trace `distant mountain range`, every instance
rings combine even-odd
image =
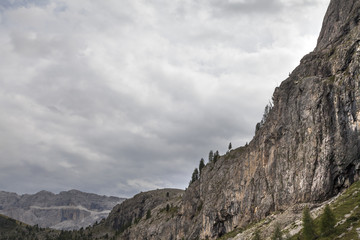
[[[107,217],[111,209],[116,205],[125,200],[124,198],[101,196],[95,194],[85,193],[77,190],[61,191],[58,195],[47,191],[41,191],[35,194],[29,194],[19,195],[15,193],[0,191],[0,213],[7,216],[31,225],[37,225],[40,227],[48,227],[56,229],[68,230],[77,229],[91,225],[100,220]]]

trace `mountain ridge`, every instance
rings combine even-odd
[[[91,193],[87,193],[72,189],[74,190],[64,191],[57,194],[43,190],[33,194],[24,194],[20,195],[3,191],[0,191],[0,213],[31,225],[38,225],[41,227],[49,227],[57,229],[78,229],[82,227],[86,227],[106,217],[114,206],[126,199],[123,198],[102,196]]]

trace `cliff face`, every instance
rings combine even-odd
[[[192,184],[184,194],[179,212],[174,221],[171,235],[149,235],[144,231],[142,237],[148,239],[168,239],[172,236],[176,239],[214,239],[226,233],[266,216],[271,212],[286,209],[296,203],[324,201],[359,178],[360,170],[360,12],[360,0],[332,0],[325,17],[323,26],[316,49],[302,59],[301,63],[275,91],[273,97],[273,106],[264,122],[258,129],[249,145],[232,151],[222,157],[215,163],[210,163],[204,168],[200,179]],[[135,224],[132,231],[138,231]]]
[[[283,210],[295,203],[321,201],[330,197],[359,178],[360,164],[360,28],[360,1],[350,1],[332,0],[326,15],[316,49],[301,60],[301,64],[292,73],[275,91],[273,97],[273,107],[249,146],[234,151],[224,156],[213,166],[208,166],[200,180],[198,201],[204,202],[204,208],[200,218],[201,226],[190,228],[188,234],[199,232],[201,238],[214,238],[250,222],[264,217],[272,211]],[[184,216],[190,210],[184,202]]]
[[[285,81],[275,91],[273,97],[273,106],[264,124],[260,127],[251,143],[246,148],[237,150],[225,156],[213,166],[217,170],[207,171],[199,182],[205,183],[200,186],[200,201],[211,203],[205,204],[200,237],[215,237],[247,223],[266,216],[269,212],[286,209],[294,203],[320,201],[325,200],[353,182],[359,176],[360,164],[360,65],[360,29],[359,25],[360,1],[348,1],[332,0],[328,9],[316,49],[302,59],[301,63]],[[222,196],[217,199],[211,196]]]
[[[82,227],[86,227],[102,219],[107,217],[111,209],[117,204],[125,200],[115,197],[100,196],[95,194],[86,193],[74,190],[65,192],[65,191],[58,194],[54,194],[46,191],[42,191],[32,195],[28,194],[22,195],[0,191],[0,213],[31,225],[37,224],[41,227],[51,227],[57,229],[77,229]]]
[[[359,5],[358,0],[336,1],[332,0],[329,6],[323,22],[322,30],[321,30],[316,49],[314,50],[318,51],[331,45],[336,44],[335,42],[342,39],[346,35],[350,32],[350,30],[357,26],[360,20]]]

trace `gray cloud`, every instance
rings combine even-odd
[[[12,9],[15,8],[24,7],[28,8],[34,6],[41,6],[39,7],[46,6],[48,3],[49,5],[49,0],[2,0],[0,3],[0,10]]]
[[[210,149],[224,153],[230,140],[235,148],[251,140],[255,125],[261,118],[262,112],[274,89],[298,63],[301,57],[314,48],[328,0],[308,1],[301,0],[283,1],[244,0],[232,1],[165,1],[161,0],[143,1],[55,1],[2,1],[0,5],[0,52],[2,56],[0,60],[0,109],[3,114],[0,120],[0,170],[0,190],[20,192],[35,192],[43,189],[55,192],[75,188],[80,190],[112,195],[127,196],[153,188],[172,187],[186,188],[192,171],[202,157],[206,158]]]
[[[284,6],[280,1],[276,0],[229,0],[223,1],[217,0],[213,0],[209,2],[211,2],[214,13],[217,17],[233,15],[234,14],[238,15],[243,14],[249,15],[250,14],[260,15],[269,14],[280,13],[284,7]]]

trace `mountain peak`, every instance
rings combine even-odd
[[[322,29],[319,36],[317,46],[314,50],[319,50],[323,49],[327,47],[333,43],[339,41],[344,36],[349,33],[351,29],[359,25],[360,21],[360,1],[356,0],[331,0],[325,16],[323,22]]]
[[[34,195],[47,195],[51,196],[55,195],[55,194],[49,191],[43,190],[42,190],[38,192]]]

